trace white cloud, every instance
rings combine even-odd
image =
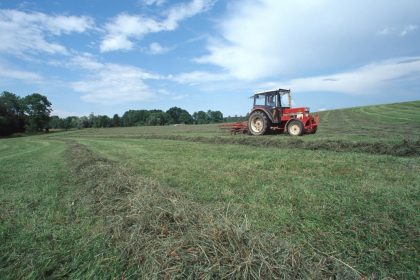
[[[221,73],[214,73],[202,71],[195,71],[191,72],[183,73],[175,75],[170,75],[167,79],[183,84],[193,85],[206,84],[204,83],[219,82],[224,81],[232,79],[229,75]]]
[[[169,51],[170,49],[166,47],[161,46],[159,43],[155,42],[154,42],[150,44],[147,51],[150,54],[154,54],[152,55],[159,54],[163,54]]]
[[[149,33],[154,33],[164,31],[171,31],[176,29],[180,21],[184,20],[204,11],[210,7],[211,2],[207,0],[193,0],[187,4],[181,4],[174,6],[167,11],[166,12],[166,19],[160,21],[141,15],[132,15],[125,13],[120,14],[115,18],[106,24],[105,29],[107,33],[100,44],[100,52],[106,52],[120,50],[131,50],[134,45],[133,41],[140,39],[145,35]]]
[[[410,24],[403,27],[386,27],[376,32],[377,35],[386,36],[390,35],[395,36],[399,36],[403,37],[412,32],[419,28],[418,27],[417,25]]]
[[[173,7],[168,11],[168,15],[166,19],[163,24],[167,30],[173,30],[177,28],[180,21],[184,20],[202,12],[208,9],[212,4],[212,2],[208,0],[193,0],[187,4],[181,4]]]
[[[90,114],[87,112],[80,112],[70,111],[59,109],[57,109],[53,107],[53,110],[50,115],[53,116],[58,116],[61,118],[65,118],[71,116],[76,116],[80,117],[84,116],[88,116]]]
[[[91,54],[85,53],[84,54],[73,56],[70,60],[65,66],[72,67],[74,67],[80,69],[88,70],[94,72],[94,71],[98,71],[104,68],[104,64],[97,61]]]
[[[417,25],[409,25],[407,26],[401,31],[400,36],[404,36],[413,31],[419,28],[418,27]]]
[[[369,64],[354,70],[330,75],[294,79],[287,82],[266,83],[262,87],[272,87],[280,85],[284,85],[284,87],[293,89],[294,91],[309,92],[318,92],[322,91],[346,93],[353,95],[367,95],[382,92],[386,93],[398,86],[398,82],[410,80],[420,82],[420,57],[407,57],[383,61],[378,63]]]
[[[393,32],[393,29],[388,27],[386,27],[382,29],[377,32],[378,35],[384,36],[389,34]]]
[[[5,63],[0,62],[0,79],[6,79],[8,82],[11,78],[13,80],[17,80],[32,84],[35,83],[39,83],[43,81],[43,77],[40,74],[33,72],[17,69],[13,66]]]
[[[71,83],[72,89],[78,92],[83,93],[82,100],[92,103],[107,104],[112,104],[123,103],[133,101],[141,101],[148,100],[154,97],[155,93],[146,83],[145,80],[161,79],[162,77],[158,75],[149,73],[137,67],[127,65],[123,65],[108,63],[100,63],[90,56],[85,55],[74,57],[69,65],[80,68],[88,72],[86,78],[76,82]]]
[[[198,58],[196,62],[213,64],[220,67],[238,79],[251,80],[282,75],[292,76],[302,72],[306,73],[324,71],[330,68],[340,68],[357,63],[362,63],[368,59],[373,60],[405,55],[404,49],[411,48],[396,40],[386,42],[374,34],[390,32],[383,27],[390,26],[404,26],[409,22],[413,26],[419,22],[418,12],[420,8],[420,1],[414,0],[390,1],[385,4],[380,0],[373,0],[368,2],[360,0],[350,1],[318,0],[295,1],[289,0],[263,0],[257,1],[246,0],[235,2],[229,6],[229,11],[220,19],[218,27],[220,35],[210,39],[207,46],[208,54]]]
[[[0,10],[0,52],[20,55],[29,52],[34,53],[65,54],[68,52],[65,46],[55,42],[50,42],[50,35],[58,36],[75,32],[80,33],[84,32],[94,27],[93,19],[85,16],[74,16],[54,15],[52,16],[37,12],[28,13],[16,10]]]
[[[165,0],[142,0],[141,2],[145,4],[146,5],[150,6],[151,5],[161,6],[164,2],[165,4]]]
[[[186,95],[175,95],[170,99],[175,100],[181,100],[186,98],[188,96]]]

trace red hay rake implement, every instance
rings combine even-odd
[[[219,125],[219,128],[225,130],[229,130],[232,135],[235,135],[239,133],[242,134],[248,134],[249,130],[248,131],[248,126],[247,122],[237,122],[235,123],[228,123]]]

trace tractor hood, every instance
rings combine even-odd
[[[295,108],[284,108],[283,111],[284,114],[300,114],[309,113],[309,108],[307,107],[299,107]]]

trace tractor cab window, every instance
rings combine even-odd
[[[255,101],[254,105],[257,106],[265,106],[265,96],[263,95],[255,95],[254,99]]]
[[[278,96],[274,95],[266,95],[266,104],[264,105],[271,107],[277,107],[277,101],[276,103],[277,99],[276,101],[277,98],[276,97]]]
[[[280,98],[282,106],[287,107],[289,107],[289,102],[288,95],[282,95]]]
[[[254,98],[254,106],[276,107],[281,107],[281,102],[278,94],[264,94],[259,95],[255,95]]]

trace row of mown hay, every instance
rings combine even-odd
[[[66,156],[77,181],[86,186],[87,193],[92,196],[93,206],[98,218],[103,220],[103,234],[108,237],[118,253],[116,257],[125,260],[126,270],[135,271],[130,278],[155,279],[360,279],[360,274],[338,261],[314,252],[305,252],[300,248],[283,241],[280,236],[266,234],[253,230],[245,218],[238,215],[238,211],[228,211],[228,207],[198,204],[186,195],[169,188],[156,181],[140,176],[130,169],[96,154],[84,146],[75,142],[69,142]]]

